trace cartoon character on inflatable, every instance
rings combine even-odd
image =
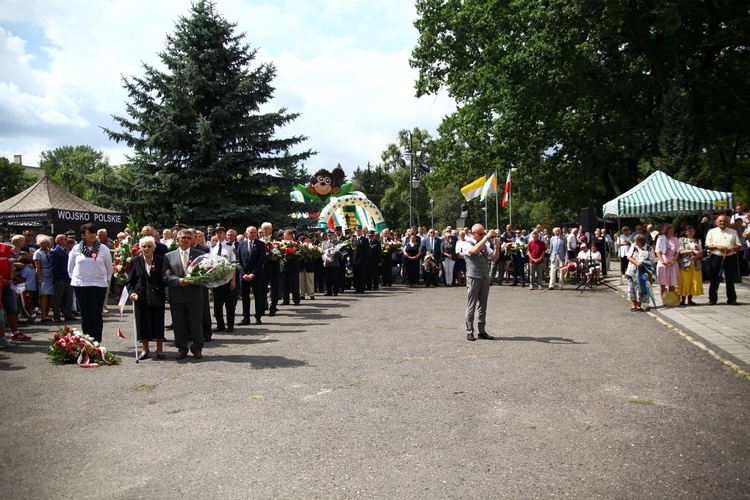
[[[322,168],[312,176],[307,186],[296,185],[290,193],[291,200],[301,203],[318,202],[325,204],[318,219],[318,227],[347,226],[351,227],[358,224],[380,231],[386,227],[385,221],[379,209],[362,193],[358,191],[352,191],[353,183],[345,183],[345,173],[342,168],[336,167],[332,172]],[[351,223],[345,212],[354,212],[356,222]]]

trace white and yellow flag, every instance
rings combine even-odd
[[[461,193],[465,198],[468,201],[477,197],[481,196],[483,187],[486,181],[486,176],[483,176],[469,184],[461,188]]]

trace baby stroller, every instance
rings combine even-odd
[[[15,292],[17,300],[18,318],[19,323],[30,325],[36,320],[37,310],[33,306],[32,295],[27,289],[25,283],[19,283],[11,286]]]

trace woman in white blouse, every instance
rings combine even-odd
[[[101,343],[103,326],[102,307],[104,303],[109,285],[109,280],[113,272],[112,257],[108,248],[100,243],[97,237],[98,227],[91,222],[80,226],[81,241],[70,251],[68,263],[68,272],[71,278],[71,285],[80,308],[83,333],[92,337],[97,341]]]

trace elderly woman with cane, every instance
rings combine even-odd
[[[138,241],[142,253],[131,261],[128,278],[126,285],[130,299],[134,305],[135,322],[137,339],[142,342],[142,350],[138,357],[139,361],[149,358],[149,340],[156,340],[156,358],[162,360],[166,358],[163,349],[165,326],[165,297],[162,279],[163,264],[164,260],[162,256],[155,254],[156,246],[154,238],[150,236],[145,236]]]

